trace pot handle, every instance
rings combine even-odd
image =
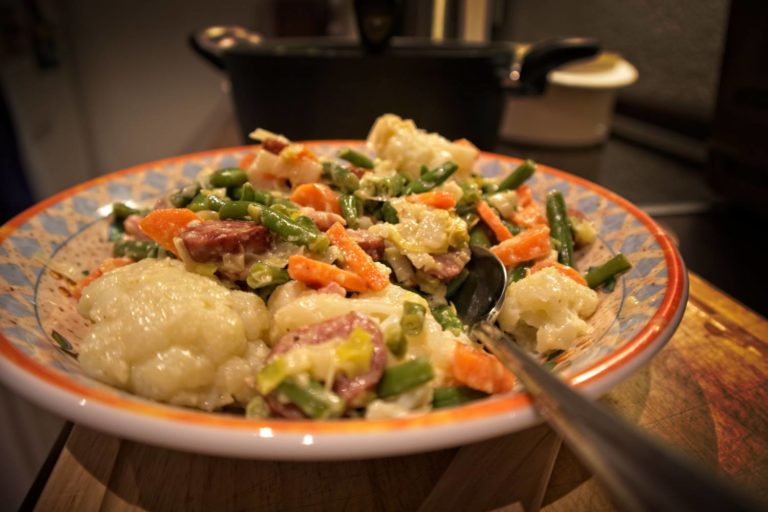
[[[233,47],[247,45],[252,46],[260,44],[263,40],[262,36],[257,33],[236,25],[228,26],[213,26],[197,31],[190,35],[189,41],[190,45],[195,52],[210,63],[215,67],[223,70],[225,66],[223,57],[227,50]]]
[[[504,84],[507,89],[515,90],[523,94],[540,94],[544,92],[547,86],[547,77],[550,72],[563,65],[575,61],[592,57],[598,54],[601,50],[599,42],[592,38],[572,37],[574,38],[561,38],[543,41],[533,44],[524,54],[520,60],[516,60]]]

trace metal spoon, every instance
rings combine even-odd
[[[564,439],[571,449],[605,486],[619,509],[637,511],[726,510],[730,511],[762,509],[725,483],[695,467],[602,407],[586,398],[547,370],[494,325],[505,294],[507,275],[504,266],[490,251],[473,246],[468,277],[453,298],[459,316],[470,328],[470,335],[479,341],[516,375],[532,398],[537,411]]]

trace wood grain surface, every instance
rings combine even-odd
[[[694,274],[690,274],[690,296],[684,317],[677,331],[666,347],[644,368],[606,394],[601,401],[629,420],[696,461],[734,482],[761,502],[768,502],[768,321],[721,292]],[[545,512],[596,511],[615,510],[605,492],[565,446],[559,454],[545,498]]]
[[[500,438],[459,448],[402,457],[359,461],[315,463],[249,461],[190,454],[122,440],[76,425],[36,506],[39,511],[235,510],[244,511],[387,510],[536,511],[543,502],[545,512],[614,510],[602,489],[545,425]],[[707,466],[733,480],[759,499],[768,500],[768,321],[691,274],[690,300],[680,327],[667,346],[648,365],[600,399],[621,415]]]

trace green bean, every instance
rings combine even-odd
[[[329,242],[326,236],[296,222],[286,215],[277,211],[272,207],[263,206],[261,209],[261,221],[264,226],[286,241],[304,246],[315,252],[321,252],[328,248]]]
[[[387,347],[394,356],[401,359],[407,352],[408,343],[406,338],[401,329],[393,329],[394,332],[387,333],[385,337],[385,343]]]
[[[187,208],[195,212],[207,209],[207,195],[199,193],[188,203]]]
[[[625,271],[629,270],[632,266],[626,257],[622,253],[618,253],[606,262],[599,266],[588,271],[585,276],[587,283],[590,288],[596,288],[610,279]]]
[[[491,242],[488,234],[484,225],[477,225],[470,233],[470,237],[469,244],[472,246],[477,246],[481,247],[486,248],[491,246]]]
[[[275,201],[274,197],[268,192],[256,189],[254,189],[254,201],[260,204],[267,206],[271,206]]]
[[[509,282],[515,282],[519,281],[527,276],[527,267],[523,265],[519,265],[512,269],[509,273]]]
[[[353,192],[359,188],[359,178],[347,168],[332,162],[323,162],[323,171],[327,178],[343,192],[348,193]]]
[[[314,419],[325,419],[341,416],[345,408],[345,403],[339,396],[330,391],[325,390],[323,386],[316,382],[312,381],[305,387],[301,387],[290,380],[285,380],[277,387],[276,391],[278,395],[282,395],[297,407],[307,416]]]
[[[300,215],[295,218],[295,222],[301,226],[315,233],[320,234],[320,231],[314,221],[309,217],[304,215]]]
[[[384,398],[400,394],[432,380],[434,376],[433,367],[426,359],[414,359],[385,369],[381,380],[378,385],[377,392],[380,397]]]
[[[294,213],[298,211],[300,207],[291,201],[287,199],[281,198],[273,198],[271,204],[269,205],[272,209],[289,217],[292,217]]]
[[[112,213],[115,220],[121,221],[131,215],[136,215],[141,214],[139,210],[131,207],[121,202],[114,202],[112,208]]]
[[[563,197],[561,193],[556,190],[552,190],[547,194],[546,205],[547,216],[550,228],[552,238],[559,242],[557,249],[558,255],[558,261],[562,264],[573,267],[573,240],[569,222]]]
[[[285,269],[275,266],[257,262],[250,267],[246,281],[247,285],[252,289],[258,289],[266,287],[285,283],[290,280],[290,276]]]
[[[359,225],[359,218],[361,207],[359,200],[354,195],[348,194],[342,194],[339,198],[339,203],[342,215],[347,222],[347,226],[353,229],[357,229]]]
[[[339,158],[345,160],[358,167],[361,167],[367,169],[373,169],[374,165],[373,161],[365,155],[349,148],[347,148],[339,153]]]
[[[455,309],[450,305],[440,305],[432,308],[432,314],[436,321],[440,324],[443,329],[451,332],[455,335],[459,335],[463,329],[464,325],[463,324],[456,314]]]
[[[208,194],[206,204],[208,210],[216,211],[218,212],[221,208],[223,206],[229,201],[222,199],[214,194]]]
[[[227,187],[227,196],[232,200],[243,200],[243,186],[239,186],[235,187]],[[253,199],[248,199],[251,200]]]
[[[516,189],[528,179],[530,178],[535,171],[536,167],[536,163],[532,160],[528,159],[521,164],[501,182],[496,190],[498,192]]]
[[[382,192],[389,197],[396,197],[402,194],[404,191],[408,182],[406,177],[399,173],[396,173],[391,176],[389,176],[381,181]]]
[[[214,171],[210,176],[209,179],[210,185],[217,188],[224,187],[239,186],[244,184],[247,180],[247,175],[245,171],[239,168],[225,168]]]
[[[242,186],[236,187],[228,187],[228,195],[231,199],[235,200],[250,201],[257,201],[257,192],[250,183],[246,182]],[[262,194],[266,193],[260,192]]]
[[[409,183],[405,191],[406,194],[421,193],[431,190],[445,181],[458,170],[458,166],[455,162],[449,161],[434,169],[423,174],[420,178]]]
[[[254,187],[249,183],[247,182],[242,185],[242,189],[241,200],[248,201],[254,201],[259,202],[262,204],[268,204],[268,201],[264,201],[263,197],[259,197],[259,195],[264,195],[269,198],[269,194],[259,191],[258,190],[258,195]],[[262,199],[262,201],[258,201],[258,199]]]
[[[250,201],[269,206],[272,204],[273,199],[272,195],[268,192],[260,190],[254,188],[250,183],[246,182],[240,187],[230,187],[228,190],[228,195],[234,200]]]
[[[445,297],[448,298],[452,297],[465,281],[469,275],[469,272],[465,267],[458,275],[448,282],[446,290]]]
[[[382,219],[385,223],[395,224],[399,223],[399,217],[397,212],[390,202],[385,201],[382,206],[380,210],[380,214]]]
[[[439,387],[434,390],[432,405],[435,409],[458,406],[468,402],[477,400],[488,396],[486,393],[466,387]]]
[[[158,249],[158,245],[154,241],[131,240],[120,240],[115,243],[113,247],[113,255],[116,257],[128,257],[136,261],[150,257],[156,257]]]
[[[118,241],[123,239],[125,235],[124,220],[113,220],[108,227],[107,237],[108,241],[113,242]]]
[[[250,215],[248,207],[257,203],[247,201],[229,201],[220,206],[218,211],[219,219],[223,220],[232,219],[244,219],[251,216]]]
[[[184,187],[171,194],[168,199],[171,204],[172,205],[177,208],[181,208],[187,206],[190,202],[200,191],[200,184],[195,184],[190,186]]]
[[[270,206],[271,209],[290,218],[293,218],[293,213],[297,211],[297,209],[290,208],[290,207],[283,203],[277,203]]]
[[[401,331],[408,336],[415,336],[421,333],[424,323],[426,312],[426,307],[420,303],[405,301],[403,304],[403,314],[400,321]]]

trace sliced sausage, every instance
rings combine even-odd
[[[181,234],[181,238],[191,258],[198,262],[207,262],[220,261],[225,254],[236,254],[240,253],[251,254],[264,252],[270,248],[270,241],[268,229],[252,222],[233,220],[225,220],[223,221],[208,221],[194,226]]]
[[[431,255],[437,264],[436,267],[425,271],[429,274],[443,281],[452,279],[461,273],[469,259],[469,255],[465,252],[461,251],[455,251],[442,254],[435,254]]]
[[[348,229],[347,232],[354,241],[376,261],[380,261],[384,258],[385,242],[384,238],[370,233],[365,230],[358,230]]]
[[[278,139],[274,138],[266,138],[262,143],[262,148],[267,151],[276,155],[279,155],[285,147],[289,145],[288,143]]]
[[[318,344],[338,338],[347,338],[355,328],[361,328],[371,335],[373,346],[373,353],[369,371],[355,377],[350,378],[343,374],[337,374],[332,388],[340,397],[349,402],[365,391],[374,387],[380,380],[387,362],[387,354],[382,334],[377,324],[369,317],[357,312],[353,312],[325,321],[302,327],[286,334],[276,342],[268,359],[269,360],[278,355],[300,346]],[[265,398],[272,411],[281,416],[291,418],[302,417],[300,412],[294,406],[280,402],[273,392]]]

